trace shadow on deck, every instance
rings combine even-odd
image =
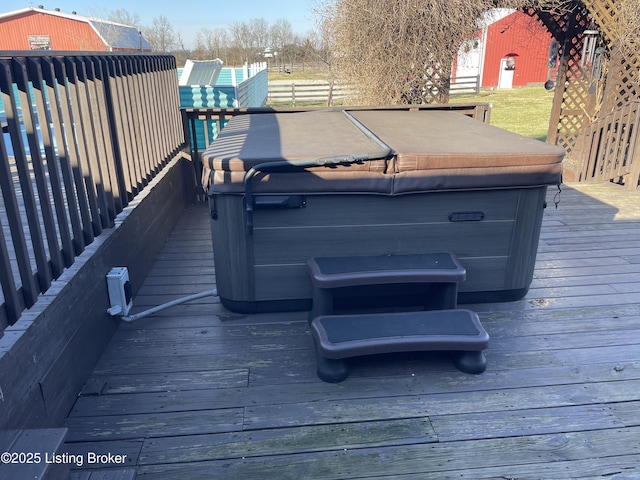
[[[325,384],[316,378],[314,349],[304,312],[246,315],[227,312],[214,297],[176,307],[119,328],[65,421],[69,431],[63,450],[85,462],[71,465],[73,479],[89,478],[89,471],[110,471],[115,478],[295,479],[557,478],[640,479],[640,194],[611,184],[565,186],[558,210],[553,207],[554,190],[550,188],[540,241],[534,281],[526,299],[513,303],[472,305],[491,337],[487,372],[477,376],[462,374],[440,354],[411,354],[365,357],[353,361],[351,377],[341,384]],[[174,299],[216,287],[207,206],[198,203],[186,209],[135,299],[134,313]],[[106,463],[87,464],[88,453],[111,454]]]

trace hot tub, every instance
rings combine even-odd
[[[203,155],[203,183],[209,195],[217,287],[223,305],[234,312],[253,312],[310,308],[311,288],[305,263],[310,257],[422,253],[446,251],[454,253],[467,271],[467,280],[459,287],[459,303],[520,300],[527,292],[532,278],[547,187],[561,183],[563,149],[493,127],[456,112],[433,110],[354,110],[247,114],[234,117]]]

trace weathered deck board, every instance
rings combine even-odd
[[[314,426],[293,427],[284,429],[267,429],[259,431],[247,431],[224,434],[152,439],[145,441],[141,454],[141,462],[149,464],[177,463],[223,459],[233,456],[244,449],[246,456],[261,456],[287,454],[292,451],[303,452],[319,452],[336,448],[351,449],[430,443],[436,443],[438,439],[428,418],[412,418],[386,421]]]
[[[616,429],[490,439],[477,441],[447,442],[349,450],[345,450],[336,445],[335,449],[317,453],[303,453],[263,457],[254,457],[194,463],[188,471],[180,470],[183,466],[159,465],[138,468],[138,477],[146,478],[145,473],[151,474],[148,478],[175,478],[185,474],[192,478],[237,478],[248,479],[271,478],[287,479],[316,478],[328,479],[394,477],[419,473],[416,478],[442,478],[445,474],[457,477],[458,470],[493,467],[491,476],[472,476],[466,478],[495,478],[499,475],[508,478],[517,478],[523,470],[531,478],[583,478],[581,472],[587,470],[593,474],[610,475],[620,466],[603,461],[597,470],[592,468],[598,458],[627,455],[639,456],[640,446],[637,441],[640,430],[636,428]],[[627,473],[637,473],[637,465],[630,464]],[[559,465],[558,462],[570,462],[574,465]],[[583,466],[582,470],[575,469],[580,462]]]
[[[239,408],[204,410],[181,412],[170,412],[153,414],[102,416],[78,419],[70,418],[67,423],[72,426],[73,434],[67,438],[69,442],[89,442],[102,440],[105,430],[109,430],[109,438],[117,440],[134,440],[140,438],[149,438],[164,437],[173,438],[177,435],[199,435],[227,432],[241,431],[243,423],[243,409]]]
[[[353,359],[350,379],[337,385],[323,383],[315,376],[315,353],[304,312],[245,315],[226,311],[214,296],[172,308],[119,329],[69,415],[66,451],[127,453],[126,465],[100,465],[106,470],[136,468],[137,478],[272,479],[401,478],[405,480],[440,478],[482,479],[497,478],[640,478],[640,194],[611,184],[564,186],[558,209],[553,206],[554,191],[550,190],[534,277],[528,296],[519,302],[472,305],[491,337],[487,372],[476,376],[457,372],[444,353],[400,354]],[[200,204],[185,211],[134,302],[136,312],[190,294],[215,288],[207,208]]]

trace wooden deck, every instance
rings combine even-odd
[[[602,478],[623,480],[640,478],[640,194],[612,184],[579,185],[564,186],[558,209],[554,208],[555,189],[550,189],[533,285],[527,297],[520,302],[473,305],[491,338],[486,372],[477,376],[459,373],[444,356],[436,354],[398,355],[357,359],[347,380],[340,384],[326,384],[316,379],[314,351],[304,312],[244,316],[225,311],[214,297],[178,306],[119,329],[68,416],[66,452],[87,458],[88,452],[127,456],[124,462],[73,465],[72,479],[90,478],[89,470],[107,469],[119,478],[288,479],[515,479]],[[182,296],[211,289],[215,284],[207,207],[198,204],[186,210],[135,301],[136,312]]]

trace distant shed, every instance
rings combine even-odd
[[[0,50],[45,50],[129,52],[140,51],[149,52],[153,49],[136,27],[116,23],[75,14],[40,8],[30,7],[6,13],[0,14]]]
[[[517,10],[489,25],[486,37],[487,44],[482,81],[482,86],[500,86],[505,80],[502,76],[505,72],[509,53],[516,53],[513,73],[512,86],[524,86],[534,83],[542,84],[547,80],[549,53],[552,37],[546,28],[535,18]]]
[[[521,11],[506,9],[494,9],[486,14],[480,22],[481,26],[474,40],[466,42],[456,57],[453,68],[453,77],[479,76],[482,87],[508,88],[533,84],[543,84],[548,78],[550,49],[553,39],[549,31],[535,18]]]

